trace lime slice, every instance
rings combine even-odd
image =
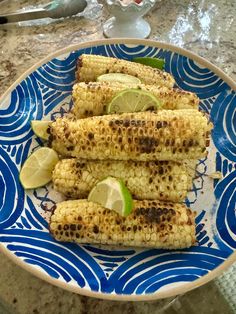
[[[134,60],[132,61],[139,63],[155,68],[157,68],[161,70],[163,70],[164,69],[165,61],[164,59],[153,58],[149,57],[137,57],[132,59]]]
[[[107,178],[97,183],[95,187],[91,191],[88,197],[88,201],[91,201],[99,204],[106,208],[113,210],[123,216],[126,216],[130,214],[132,210],[133,203],[131,195],[129,191],[125,185],[122,180],[111,177],[107,177]]]
[[[118,93],[111,101],[108,105],[107,108],[107,113],[110,114],[115,113],[136,112],[150,110],[157,110],[160,106],[161,105],[159,101],[155,98],[155,96],[148,92],[138,89],[127,89]]]
[[[47,133],[49,127],[51,123],[51,121],[39,120],[32,120],[31,123],[31,127],[35,135],[39,137],[44,140],[48,140],[49,135],[48,131]]]
[[[140,84],[141,82],[139,79],[131,75],[120,73],[107,73],[109,74],[104,74],[98,77],[97,80],[99,82],[117,82],[127,84]]]
[[[59,159],[57,153],[53,149],[46,147],[42,147],[31,154],[24,163],[22,168],[20,172],[19,178],[22,185],[25,189],[32,189],[40,187],[45,185],[52,180],[52,172],[55,166]]]

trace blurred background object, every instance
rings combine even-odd
[[[6,14],[0,16],[0,24],[12,23],[36,19],[46,18],[51,17],[49,18],[57,19],[63,17],[70,17],[84,11],[87,5],[86,0],[55,0],[45,5],[38,8],[31,9],[27,8],[24,10]]]
[[[113,16],[104,23],[103,28],[104,34],[106,37],[110,37],[115,38],[115,37],[138,38],[147,38],[150,34],[151,28],[149,23],[142,18],[155,4],[156,0],[107,0],[108,10]]]

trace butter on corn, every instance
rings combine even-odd
[[[97,204],[83,200],[67,201],[57,204],[54,213],[52,214],[49,227],[52,235],[57,241],[98,244],[120,245],[124,246],[141,247],[149,247],[167,249],[180,249],[189,247],[195,244],[196,240],[195,235],[195,213],[193,212],[183,204],[155,201],[134,201],[134,208],[131,214],[126,217],[121,216],[113,210],[106,209]]]
[[[86,198],[91,190],[97,182],[109,176],[111,176],[122,179],[125,184],[135,199],[154,199],[177,202],[183,201],[191,188],[194,171],[190,174],[185,165],[170,161],[155,161],[145,162],[123,161],[115,161],[107,160],[103,161],[79,160],[73,158],[69,159],[64,159],[58,162],[53,172],[52,178],[54,189],[62,193],[67,197],[76,199]]]
[[[106,82],[94,82],[86,83],[82,82],[74,85],[72,94],[73,96],[73,107],[72,111],[76,118],[83,118],[96,115],[101,115],[106,113],[106,107],[117,93],[128,88],[138,88],[144,91],[150,92],[160,101],[161,105],[160,109],[168,109],[172,110],[177,109],[198,109],[199,103],[199,99],[196,94],[175,88],[168,88],[164,86],[151,85],[147,85],[141,84],[137,86],[137,85],[130,84],[126,85],[114,82],[110,83]]]
[[[103,160],[109,159],[118,160],[136,160],[143,161],[197,159],[206,156],[207,152],[206,148],[209,144],[209,136],[212,126],[202,112],[192,109],[187,110],[162,110],[155,112],[146,112],[130,113],[99,116],[76,120],[75,121],[65,118],[59,118],[51,124],[50,129],[49,143],[60,155],[86,159]]]
[[[85,82],[96,81],[97,77],[103,74],[110,73],[122,73],[131,75],[136,77],[140,79],[142,83],[149,85],[157,85],[169,87],[173,87],[175,82],[173,76],[167,72],[138,63],[132,62],[125,60],[115,58],[107,57],[96,55],[91,55],[83,54],[78,58],[77,67],[77,80],[81,82],[83,81]]]

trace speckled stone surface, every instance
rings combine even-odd
[[[73,294],[60,289],[40,280],[14,264],[0,253],[0,302],[5,309],[0,309],[0,313],[39,314],[47,313],[90,314],[102,313],[127,314],[185,313],[222,313],[227,314],[232,312],[230,308],[217,285],[213,282],[177,298],[153,302],[119,302],[98,300]],[[153,9],[145,16],[153,28],[149,38],[174,44],[192,51],[204,57],[221,68],[234,79],[236,79],[236,17],[236,0],[181,0],[164,0],[157,3]],[[50,53],[69,45],[91,40],[103,38],[102,25],[110,16],[104,5],[104,9],[91,19],[78,17],[53,21],[45,20],[0,26],[0,95],[4,92],[17,78],[38,61]],[[24,8],[28,6],[37,6],[48,1],[26,0],[0,0],[0,13]]]

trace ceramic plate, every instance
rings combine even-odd
[[[236,84],[221,71],[205,60],[187,51],[170,45],[146,40],[117,39],[84,43],[61,50],[30,69],[4,94],[0,101],[0,235],[1,249],[15,262],[37,276],[53,284],[80,294],[102,298],[122,300],[146,300],[162,298],[186,292],[211,280],[236,260],[236,216],[235,212],[236,194]],[[50,235],[48,229],[48,220],[51,208],[62,197],[49,186],[28,192],[24,191],[18,179],[19,170],[26,157],[43,143],[33,135],[30,125],[31,119],[55,118],[63,115],[72,107],[71,96],[72,85],[75,81],[75,72],[76,60],[83,53],[110,56],[129,60],[134,57],[151,56],[165,59],[165,70],[174,76],[177,86],[185,90],[197,93],[201,101],[200,108],[207,113],[214,124],[212,139],[207,159],[199,160],[197,168],[199,176],[194,182],[193,190],[189,192],[186,202],[191,208],[197,211],[196,224],[198,245],[186,250],[170,251],[153,249],[117,248],[57,243]],[[224,177],[220,180],[214,180],[205,175],[219,170]]]

